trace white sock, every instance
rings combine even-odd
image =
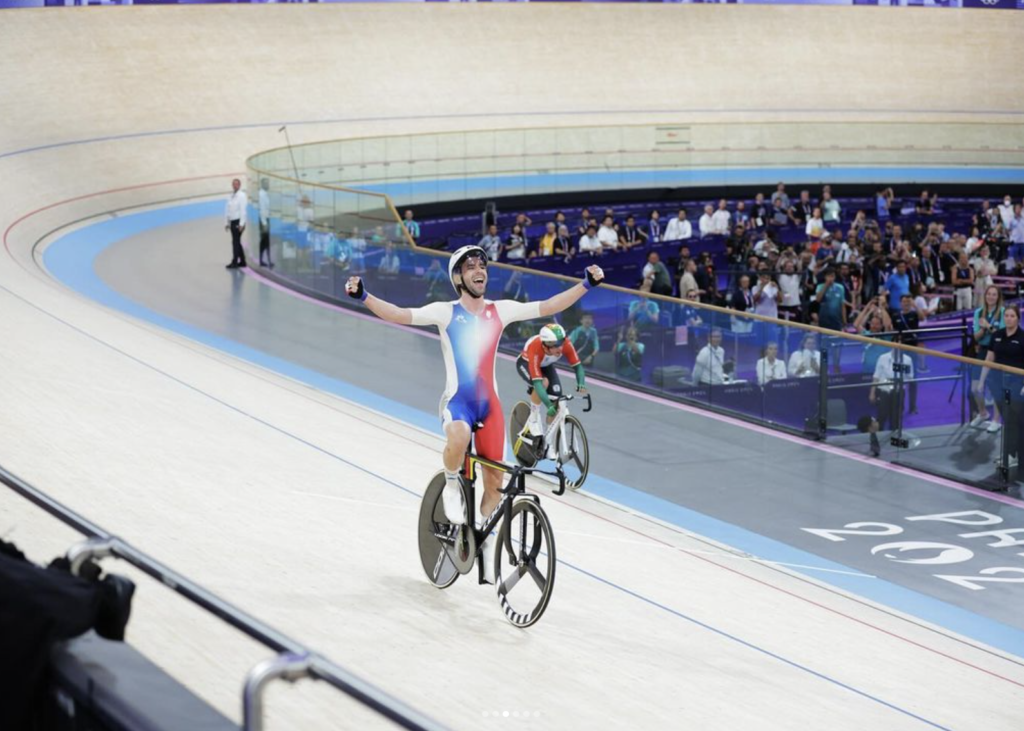
[[[442,492],[442,500],[445,514],[448,521],[454,524],[460,524],[465,523],[465,510],[463,497],[459,485],[457,472],[449,472],[446,468],[445,471],[446,484]]]

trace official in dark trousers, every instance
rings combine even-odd
[[[259,252],[260,264],[273,268],[273,263],[270,256],[270,215],[271,211],[269,191],[269,179],[263,178],[260,182],[260,188],[258,194],[259,224],[260,233]]]
[[[232,193],[227,202],[225,210],[225,218],[226,222],[225,229],[231,231],[233,257],[231,262],[225,267],[230,269],[246,267],[244,251],[241,242],[241,236],[245,229],[247,221],[247,196],[241,189],[241,183],[240,179],[233,179],[232,184]]]
[[[1001,413],[1005,431],[1003,438],[1010,468],[1017,464],[1024,441],[1024,396],[1024,377],[1015,374],[998,371],[986,367],[982,369],[980,380],[982,388],[988,380],[996,404]],[[992,336],[990,348],[986,356],[986,363],[995,363],[1024,370],[1024,331],[1020,327],[1020,308],[1015,304],[1006,305],[1003,316],[1005,327],[996,331]]]

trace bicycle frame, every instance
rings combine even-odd
[[[543,437],[545,447],[551,444],[556,428],[558,439],[556,447],[559,457],[568,451],[565,423],[566,418],[569,414],[568,401],[572,400],[571,394],[557,397],[558,409],[556,415],[546,429]],[[582,411],[585,413],[590,411],[592,407],[590,393],[584,395],[588,406]],[[561,466],[561,460],[555,461]]]

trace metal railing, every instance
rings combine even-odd
[[[246,731],[263,731],[263,693],[269,682],[279,679],[294,682],[305,678],[324,681],[402,728],[420,731],[439,731],[446,728],[366,681],[229,603],[105,530],[6,470],[0,466],[0,482],[88,538],[83,542],[72,546],[68,553],[72,572],[76,574],[87,561],[94,558],[115,557],[125,561],[277,654],[253,667],[247,674],[242,695],[243,727]]]

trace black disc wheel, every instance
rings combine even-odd
[[[504,521],[500,530],[495,558],[495,581],[502,610],[509,622],[524,629],[539,620],[547,607],[553,590],[556,570],[556,555],[553,532],[548,517],[538,503],[529,499],[521,499],[513,505],[510,519]]]
[[[589,471],[589,447],[586,435],[581,423],[575,416],[570,415],[566,417],[564,431],[565,437],[564,444],[559,444],[559,461],[566,478],[566,486],[573,490],[579,489],[586,479]]]
[[[446,483],[445,476],[442,470],[432,478],[422,499],[419,516],[418,533],[419,550],[422,566],[429,580],[438,588],[446,588],[452,585],[460,575],[456,562],[457,557],[456,540],[460,526],[449,523],[445,515],[441,495]]]
[[[524,402],[518,402],[513,408],[509,420],[509,441],[512,446],[512,450],[516,460],[520,465],[530,468],[534,467],[539,459],[535,448],[536,440],[535,435],[523,436],[523,431],[530,415],[530,405]]]

